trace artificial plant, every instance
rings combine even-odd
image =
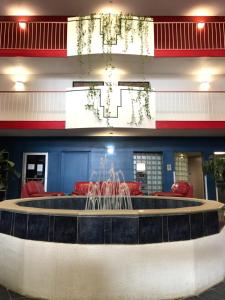
[[[225,157],[221,156],[214,156],[209,159],[209,160],[204,162],[203,167],[203,172],[206,174],[212,175],[215,179],[217,186],[219,182],[221,188],[224,190],[225,190]],[[222,182],[222,186],[221,184]]]
[[[4,190],[8,188],[7,187],[8,175],[12,174],[18,178],[20,177],[20,174],[16,171],[14,162],[10,160],[8,160],[5,149],[1,149],[0,152],[0,190]]]

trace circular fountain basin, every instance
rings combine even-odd
[[[194,199],[172,198],[164,198],[144,196],[138,197],[132,197],[132,202],[133,210],[85,210],[86,197],[81,197],[69,196],[71,197],[49,198],[42,198],[14,200],[5,201],[1,204],[2,212],[0,231],[20,238],[53,242],[88,244],[136,244],[155,243],[194,239],[218,233],[221,229],[221,224],[220,219],[223,214],[223,205],[217,202]]]
[[[173,299],[195,295],[223,280],[225,273],[225,236],[223,210],[224,205],[218,202],[195,199],[150,197],[146,196],[132,198],[133,210],[84,210],[86,201],[85,197],[67,196],[63,197],[33,198],[9,200],[0,203],[0,243],[1,249],[0,262],[1,268],[0,283],[18,293],[41,299],[68,300],[95,300],[116,300],[120,299],[127,300]]]

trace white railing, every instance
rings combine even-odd
[[[209,121],[221,121],[225,120],[225,92],[176,92],[155,92],[156,120],[186,121],[190,120]],[[0,92],[0,120],[66,120],[66,92]]]
[[[37,121],[48,120],[52,120],[56,121],[61,120],[65,120],[65,92],[0,92],[0,121],[9,120],[25,120],[32,120]]]
[[[156,92],[156,112],[157,120],[216,120],[218,121],[225,120],[225,92]]]

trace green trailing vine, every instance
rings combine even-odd
[[[93,42],[93,33],[95,29],[96,23],[95,24],[96,19],[100,19],[101,24],[102,46],[102,51],[106,56],[105,69],[107,70],[112,67],[112,49],[113,45],[116,45],[118,36],[119,34],[124,41],[124,46],[123,53],[127,53],[129,43],[133,43],[136,34],[138,34],[140,41],[140,54],[143,55],[144,49],[148,49],[147,40],[148,29],[147,20],[149,18],[143,17],[135,17],[129,14],[125,15],[121,13],[119,15],[103,14],[97,15],[92,13],[89,18],[83,17],[78,18],[78,23],[76,27],[77,31],[77,51],[78,55],[86,54],[91,54],[91,50]],[[149,95],[151,91],[151,88],[145,88],[138,91],[137,90],[136,97],[132,97],[131,103],[132,107],[132,114],[130,124],[138,126],[143,122],[144,117],[151,119],[151,116],[149,104]],[[99,91],[94,86],[90,86],[87,95],[87,104],[85,105],[85,109],[93,112],[97,119],[101,121],[99,107]],[[106,94],[105,109],[104,113],[107,121],[107,126],[110,127],[110,122],[111,114],[110,109],[111,105],[113,88],[112,81],[112,74],[109,73],[107,80],[106,78],[105,85],[107,89]]]
[[[78,34],[77,43],[77,49],[78,55],[82,55],[83,54],[83,50],[86,45],[84,37],[85,37],[86,33],[86,31],[84,29],[83,22],[83,18],[79,18],[78,23],[77,36]]]
[[[93,85],[89,87],[87,95],[87,99],[88,103],[85,105],[85,109],[90,111],[93,112],[94,115],[100,122],[101,120],[99,108],[99,90]]]
[[[92,53],[91,52],[92,38],[95,27],[95,14],[91,14],[90,17],[90,21],[88,23],[88,39],[87,44],[88,50],[88,54]]]
[[[88,53],[91,54],[91,48],[93,40],[93,34],[95,27],[95,20],[100,18],[101,22],[101,26],[102,44],[103,53],[111,53],[112,45],[115,45],[117,42],[117,36],[122,34],[122,37],[125,41],[125,48],[123,52],[127,53],[126,52],[128,48],[128,42],[133,43],[135,34],[137,33],[141,41],[141,46],[140,53],[143,54],[144,45],[147,46],[147,41],[146,39],[148,31],[147,21],[147,17],[135,17],[129,14],[124,14],[120,13],[119,15],[105,14],[91,14],[89,18],[85,17],[81,17],[77,18],[78,23],[76,27],[77,35],[77,51],[78,55],[84,54],[84,48],[87,47]],[[137,28],[133,25],[137,22]],[[86,27],[86,22],[89,24]]]
[[[133,17],[131,15],[127,15],[124,20],[124,38],[123,36],[125,43],[125,47],[124,52],[126,53],[128,49],[128,45],[130,43],[128,42],[133,43],[134,39],[134,34],[133,21]]]
[[[150,120],[152,118],[151,115],[149,103],[150,94],[151,90],[152,92],[151,87],[146,87],[137,91],[137,96],[131,98],[132,111],[131,118],[130,122],[127,124],[137,126],[141,125],[145,117]],[[137,90],[135,90],[131,88],[127,89],[129,90],[130,94]],[[139,105],[138,106],[137,114],[136,111],[136,106],[135,104]]]

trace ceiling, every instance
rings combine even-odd
[[[63,0],[0,0],[0,12],[1,16],[20,15],[59,16],[82,16],[97,12],[104,12],[111,11],[127,13],[139,16],[143,15],[148,16],[193,16],[197,15],[214,16],[225,16],[225,9],[224,0],[174,0],[170,1],[166,0],[149,1],[145,0],[113,0],[109,1],[95,0]],[[137,56],[127,55],[113,55],[113,64],[119,71],[119,80],[148,80],[155,83],[156,90],[194,90],[198,89],[198,77],[202,69],[208,69],[212,71],[213,90],[225,90],[225,58],[156,58],[150,57],[146,58],[143,65],[143,59]],[[13,67],[18,66],[23,67],[27,73],[28,89],[49,90],[55,87],[50,85],[55,81],[55,85],[61,90],[67,88],[72,85],[72,80],[80,80],[89,79],[102,80],[102,71],[104,67],[105,58],[101,55],[93,55],[91,58],[87,56],[80,57],[56,58],[44,58],[0,57],[0,90],[13,90]],[[101,136],[110,135],[108,130],[103,131],[98,129],[78,131],[74,130],[64,131],[26,131],[4,130],[0,131],[0,136],[41,136],[50,135],[63,136],[61,135],[74,136],[84,135],[91,136]],[[216,135],[214,131],[179,131],[127,130],[121,130],[117,129],[112,135],[117,136],[201,136],[209,135],[210,136]],[[224,136],[225,131],[217,131],[216,136]]]
[[[197,75],[199,70],[203,68],[213,69],[214,75],[225,75],[225,59],[222,57],[207,57],[209,58],[183,57],[172,58],[162,57],[158,58],[152,57],[145,57],[145,58],[135,55],[112,55],[112,63],[114,67],[119,69],[122,76],[126,77],[132,74],[145,74],[148,76],[153,75],[172,74],[176,75],[193,76]],[[89,76],[87,75],[99,76],[105,68],[105,55],[95,55],[89,56],[85,55],[81,57],[77,56],[62,58],[56,58],[20,57],[22,58],[14,57],[0,57],[0,74],[9,74],[14,71],[9,68],[14,65],[26,66],[29,74],[40,74],[45,75],[56,74],[67,75],[72,74]]]
[[[13,15],[18,14],[18,10],[24,14],[35,15],[57,16],[55,15],[68,16],[82,16],[101,11],[105,8],[109,8],[120,12],[143,16],[184,16],[197,15],[201,14],[211,16],[225,16],[225,9],[224,0],[174,0],[170,1],[166,0],[138,0],[140,1],[132,0],[111,0],[107,1],[101,0],[73,0],[75,1],[67,0],[62,1],[60,0],[17,0],[0,0],[0,9],[1,15]]]
[[[98,12],[105,8],[110,8],[110,11],[115,11],[137,15],[158,16],[186,16],[195,15],[218,16],[225,16],[225,9],[224,0],[174,0],[170,1],[166,0],[149,1],[143,0],[109,0],[105,1],[101,0],[63,0],[65,1],[57,0],[0,0],[0,14],[4,16],[23,14],[45,16],[69,16],[86,15],[94,12]],[[60,84],[60,89],[68,88],[67,77],[71,80],[102,80],[105,61],[104,55],[93,55],[91,56],[59,58],[0,57],[0,90],[9,90],[13,89],[12,82],[16,82],[13,77],[14,71],[14,67],[22,66],[25,70],[29,84],[32,89],[41,89],[41,86],[35,87],[35,83],[40,76],[47,78],[61,77],[64,84]],[[223,82],[225,77],[225,62],[224,58],[163,58],[146,57],[143,62],[143,57],[131,55],[113,55],[113,65],[118,71],[119,80],[152,80],[162,78],[174,78],[174,80],[185,78],[193,82],[191,89],[195,89],[196,84],[199,80],[198,76],[201,70],[208,69],[213,77],[212,81],[219,78]],[[190,84],[179,86],[179,90],[190,90]],[[223,90],[225,85],[221,83],[218,87],[214,86],[214,90]],[[156,86],[157,89],[165,90],[169,88]]]

